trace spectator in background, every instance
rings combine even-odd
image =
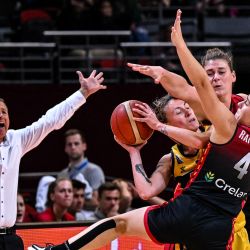
[[[87,143],[85,138],[83,134],[80,130],[76,129],[70,129],[65,132],[65,152],[68,156],[69,160],[68,167],[64,169],[59,173],[59,177],[65,176],[71,179],[75,179],[75,178],[80,172],[87,181],[93,190],[92,197],[88,196],[86,197],[86,201],[85,208],[87,209],[94,210],[98,204],[98,194],[97,190],[105,181],[105,177],[102,168],[96,164],[92,163],[86,158],[85,153],[87,149]]]
[[[83,209],[85,201],[85,191],[86,185],[83,183],[77,180],[72,180],[73,188],[73,201],[69,210],[75,217],[75,218],[77,221],[82,220],[87,220],[87,218],[93,215],[93,212],[91,211],[85,210]]]
[[[49,185],[48,196],[48,208],[43,212],[38,214],[37,216],[37,220],[41,222],[63,221],[73,221],[75,220],[74,216],[69,213],[68,210],[72,203],[73,199],[73,188],[71,180],[67,178],[60,178],[53,182]]]
[[[117,215],[119,214],[119,204],[121,196],[121,191],[118,185],[114,183],[110,182],[106,182],[99,187],[98,192],[98,196],[99,204],[95,211],[93,215],[88,218],[90,220],[99,220]]]
[[[37,213],[38,212],[42,212],[47,208],[46,206],[47,202],[48,190],[50,183],[56,180],[56,178],[52,176],[43,176],[40,180],[38,184],[36,195],[36,205],[35,205]],[[85,197],[88,197],[86,198],[91,199],[93,190],[87,181],[81,173],[77,173],[72,179],[72,180],[76,180],[80,182],[86,187],[85,190]]]
[[[207,0],[203,1],[197,1],[197,3],[196,7],[198,11],[203,11],[203,15],[206,15],[212,17],[235,17],[239,15],[239,11],[237,7],[236,8],[237,4],[234,4],[232,0],[231,1],[219,0]]]
[[[119,204],[119,213],[122,213],[127,212],[133,209],[131,206],[133,198],[133,193],[132,188],[133,190],[132,184],[127,181],[124,180],[120,178],[118,178],[112,181],[112,182],[119,186],[121,192],[121,196]]]
[[[39,181],[36,194],[36,202],[35,207],[37,212],[41,213],[42,212],[46,209],[47,197],[49,185],[54,181],[56,180],[56,178],[52,176],[43,176]]]
[[[120,21],[122,29],[129,30],[132,32],[130,39],[131,42],[148,42],[151,40],[149,36],[149,33],[145,26],[142,25],[142,14],[139,8],[138,3],[136,0],[113,0],[114,8],[117,14],[120,18]],[[142,55],[149,54],[152,52],[148,49],[142,48],[137,48],[134,50],[129,51],[133,55]]]
[[[52,41],[51,37],[45,36],[43,35],[43,31],[48,30],[52,30],[56,28],[55,23],[56,25],[56,19],[60,12],[64,4],[64,0],[56,0],[52,1],[48,0],[18,0],[16,6],[16,10],[15,17],[13,23],[14,28],[16,32],[16,36],[14,39],[18,41],[41,42],[48,42]]]
[[[130,182],[119,178],[113,180],[113,183],[117,184],[119,187],[121,191],[121,198],[119,204],[119,214],[124,213],[140,207],[151,205],[160,205],[162,204],[167,201],[158,196],[155,196],[150,198],[146,201],[141,199],[140,196],[137,191],[135,186]]]
[[[60,14],[57,21],[57,25],[58,29],[63,30],[90,30],[94,27],[92,27],[92,23],[93,19],[92,20],[93,12],[92,14],[93,8],[93,2],[85,0],[67,0],[65,5]]]
[[[94,21],[94,29],[97,30],[121,30],[122,28],[119,18],[114,9],[114,8],[113,4],[111,0],[98,0],[95,6],[95,17],[93,21]]]
[[[17,213],[16,222],[22,222],[24,221],[25,213],[25,204],[23,196],[19,193],[17,195]]]
[[[59,16],[56,23],[58,29],[61,30],[70,30],[68,31],[77,30],[81,31],[86,30],[93,30],[93,25],[94,19],[93,10],[94,0],[66,0],[66,3]],[[61,41],[60,41],[62,45],[69,45],[76,46],[71,48],[62,50],[63,55],[73,57],[75,57],[75,60],[71,60],[70,66],[71,68],[73,63],[73,67],[80,68],[86,67],[86,63],[87,53],[85,49],[79,47],[79,45],[86,44],[86,36],[67,36],[65,37],[61,37]]]
[[[18,192],[17,197],[17,214],[16,221],[17,223],[26,222],[35,222],[37,219],[37,213],[35,209],[31,206],[28,204],[26,204],[24,197],[21,193]]]

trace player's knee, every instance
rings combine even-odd
[[[119,219],[121,218],[115,220],[116,222],[116,226],[115,230],[117,234],[118,233],[120,235],[122,235],[126,233],[127,231],[127,221],[124,219]]]

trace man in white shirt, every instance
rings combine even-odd
[[[52,131],[62,127],[68,119],[70,119],[76,110],[85,103],[87,98],[92,94],[101,89],[107,88],[101,84],[104,80],[102,72],[97,74],[95,70],[85,79],[81,72],[77,71],[79,77],[80,89],[63,101],[47,111],[39,120],[24,128],[16,130],[11,129],[9,130],[10,121],[7,106],[3,99],[0,99],[0,184],[0,249],[5,250],[24,249],[22,239],[15,234],[15,230],[13,227],[15,223],[17,210],[17,192],[19,168],[20,161],[23,155],[40,144],[43,139]]]

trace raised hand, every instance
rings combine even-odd
[[[157,130],[157,126],[160,123],[156,116],[156,115],[153,111],[148,104],[144,103],[142,104],[144,105],[136,104],[135,103],[136,108],[133,108],[133,111],[137,113],[142,117],[138,118],[140,117],[134,117],[132,118],[136,121],[148,123],[146,124],[154,130]]]
[[[157,84],[160,83],[161,78],[164,70],[162,67],[158,66],[141,65],[139,64],[127,63],[127,66],[131,68],[134,71],[136,71],[142,74],[149,76],[155,80],[153,81]]]
[[[87,97],[101,89],[106,89],[107,87],[101,84],[104,80],[103,76],[103,72],[101,72],[96,75],[96,70],[93,70],[88,78],[85,78],[81,72],[79,71],[75,72],[78,74],[79,78],[79,82],[81,86],[80,90],[86,99]]]
[[[174,24],[174,25],[171,29],[171,40],[174,46],[179,47],[184,44],[185,44],[185,42],[182,35],[181,24],[181,15],[182,13],[180,9],[178,9],[176,14],[176,18]]]

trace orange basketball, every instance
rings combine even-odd
[[[135,100],[130,100],[119,104],[114,110],[111,116],[110,125],[111,123],[111,128],[113,133],[118,139],[120,141],[125,144],[132,145],[137,145],[142,143],[146,140],[147,140],[152,136],[153,132],[153,131],[146,123],[142,122],[137,122],[133,120],[133,116],[136,117],[140,117],[138,114],[133,112],[132,110],[135,106],[136,103],[143,104],[139,101]]]

